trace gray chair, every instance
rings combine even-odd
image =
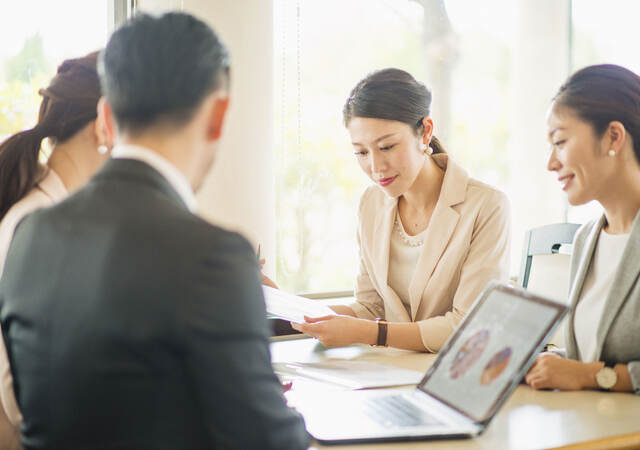
[[[519,284],[524,288],[528,287],[532,264],[534,256],[539,255],[546,255],[559,254],[562,246],[572,244],[574,235],[581,224],[567,223],[557,223],[543,226],[526,231],[520,271],[518,280]]]
[[[547,225],[529,230],[525,235],[520,274],[518,281],[522,287],[543,296],[552,298],[563,303],[568,303],[569,287],[569,271],[571,247],[574,235],[580,225],[571,223],[560,223]],[[564,347],[564,322],[547,343],[560,347]]]

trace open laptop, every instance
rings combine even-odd
[[[304,416],[308,432],[318,441],[325,444],[340,444],[379,441],[469,438],[481,434],[518,384],[568,310],[567,306],[500,283],[490,283],[476,301],[470,311],[441,350],[438,356],[416,388],[404,388],[322,393],[290,398],[290,404]]]

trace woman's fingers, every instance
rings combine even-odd
[[[307,323],[305,322],[301,323],[291,322],[292,328],[305,334],[310,335],[314,337],[318,337],[320,333],[320,324],[316,323]]]
[[[337,316],[333,315],[329,315],[318,317],[310,317],[305,315],[304,318],[307,323],[315,323],[332,319],[333,318]]]

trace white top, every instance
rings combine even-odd
[[[68,196],[68,192],[59,176],[52,169],[48,169],[47,175],[24,197],[11,207],[0,223],[0,274],[1,274],[14,232],[20,221],[28,214],[42,207],[48,207]],[[0,333],[0,397],[2,405],[9,420],[14,426],[18,427],[22,421],[22,416],[14,395],[13,381],[6,349],[4,342]]]
[[[611,235],[602,230],[599,237],[592,262],[589,268],[576,309],[574,321],[574,327],[577,346],[581,361],[586,362],[592,362],[596,360],[596,333],[615,274],[619,262],[621,259],[630,234]]]
[[[407,234],[397,213],[391,236],[389,254],[388,284],[396,293],[409,313],[411,311],[409,291],[409,287],[417,266],[418,260],[421,253],[427,229],[414,236],[411,236]]]
[[[146,163],[161,174],[178,194],[191,212],[195,211],[197,204],[193,190],[186,178],[171,162],[153,150],[140,146],[120,144],[113,148],[111,155],[112,158],[132,159]]]

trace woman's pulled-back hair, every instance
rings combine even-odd
[[[396,68],[387,68],[370,73],[356,84],[351,92],[343,109],[343,116],[345,127],[355,117],[384,119],[398,121],[408,124],[419,136],[424,132],[423,118],[429,116],[432,96],[428,88],[407,72]],[[432,136],[430,144],[433,153],[447,153],[437,137]]]
[[[625,128],[632,138],[635,157],[640,163],[640,76],[623,67],[609,64],[588,66],[574,73],[560,88],[553,100],[556,105],[565,106],[571,110],[582,120],[590,124],[599,138],[603,135],[611,122],[618,121],[623,124]]]
[[[48,137],[57,142],[64,142],[97,117],[97,104],[101,95],[98,74],[96,69],[98,52],[94,52],[84,57],[66,60],[58,67],[56,74],[46,89],[40,89],[39,94],[43,97],[39,111],[38,123],[34,128],[15,134],[0,144],[0,219],[2,219],[9,209],[29,192],[40,180],[45,175],[39,163],[40,148],[42,140]]]

